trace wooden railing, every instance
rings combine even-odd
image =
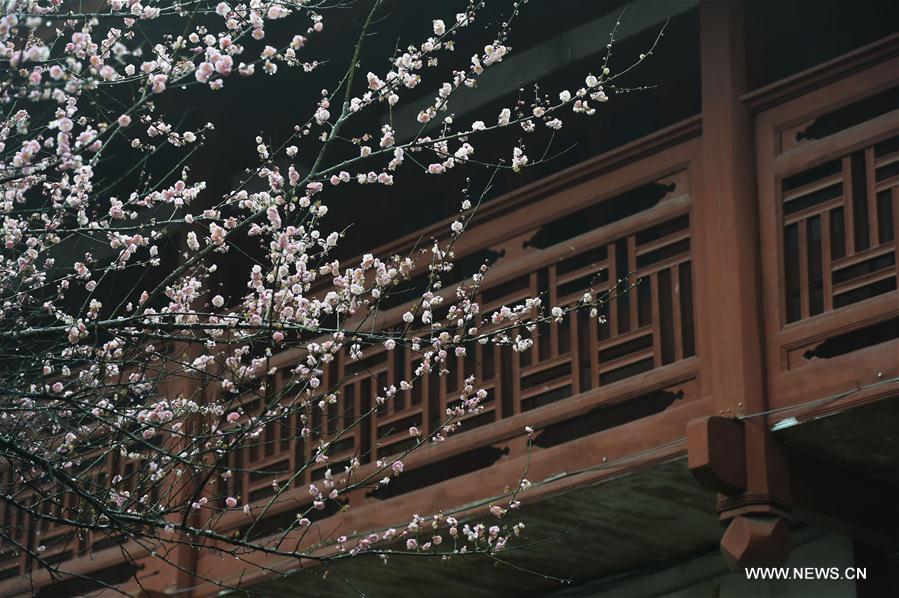
[[[389,352],[380,346],[368,348],[360,359],[352,360],[345,351],[323,369],[322,388],[340,387],[335,401],[323,409],[312,406],[306,414],[314,432],[308,440],[297,437],[295,417],[267,426],[258,442],[231,456],[230,468],[244,472],[221,484],[220,493],[260,501],[274,494],[273,480],[287,480],[323,441],[330,444],[328,463],[313,467],[292,481],[299,488],[322,477],[326,468],[338,471],[354,456],[364,464],[405,451],[414,443],[407,430],[414,425],[427,435],[437,429],[447,408],[456,402],[466,377],[473,375],[488,394],[483,411],[466,419],[456,436],[464,436],[495,422],[536,411],[592,390],[614,388],[616,383],[696,356],[690,229],[691,191],[689,169],[697,144],[688,140],[661,156],[652,156],[610,176],[613,186],[598,178],[559,194],[548,195],[527,210],[481,219],[467,235],[475,240],[457,251],[461,265],[471,256],[489,256],[494,263],[477,297],[483,314],[537,295],[548,305],[573,305],[588,290],[599,296],[627,286],[623,279],[636,285],[608,303],[600,320],[586,313],[570,314],[560,322],[541,325],[533,335],[533,349],[520,354],[492,345],[474,345],[464,357],[451,357],[449,375],[428,374],[407,391],[401,391],[360,425],[353,425],[361,414],[370,410],[385,387],[413,377],[421,357],[400,347]],[[296,357],[287,353],[274,359],[278,371],[270,382],[275,392],[287,385]],[[662,410],[674,400],[688,401],[696,393],[693,387],[672,392],[670,402],[635,411],[633,417]],[[385,328],[398,324],[406,304],[389,309],[380,322]],[[245,409],[250,416],[260,407],[248,404]],[[543,218],[544,209],[554,217]]]
[[[350,497],[354,507],[421,490],[435,492],[452,477],[485,470],[501,461],[514,468],[505,483],[520,475],[526,425],[535,425],[537,450],[548,451],[567,440],[616,427],[695,401],[699,396],[691,244],[691,177],[699,147],[698,119],[693,119],[489,204],[456,247],[457,263],[473,272],[484,258],[493,263],[477,297],[483,314],[540,294],[546,305],[573,305],[589,289],[596,297],[635,284],[631,290],[608,302],[600,320],[581,312],[541,326],[534,334],[532,350],[519,354],[506,347],[476,344],[465,357],[453,358],[448,375],[431,374],[418,381],[412,390],[401,392],[359,425],[351,425],[371,408],[384,387],[411,376],[421,357],[399,347],[390,353],[381,346],[367,348],[360,360],[342,352],[323,371],[321,388],[338,388],[335,403],[306,410],[313,433],[307,440],[299,436],[298,412],[265,427],[258,439],[230,454],[225,465],[235,473],[219,483],[216,494],[259,505],[271,499],[277,486],[292,486],[257,527],[262,534],[280,530],[283,510],[294,512],[310,499],[305,487],[322,477],[327,467],[338,472],[354,456],[362,461],[363,471],[373,469],[375,460],[405,451],[411,441],[408,430],[413,424],[427,434],[436,429],[445,412],[457,399],[465,378],[473,374],[488,394],[483,411],[464,420],[462,429],[442,444],[415,451],[407,462],[407,471],[385,491],[358,493]],[[76,570],[116,567],[121,558],[116,539],[92,534],[76,535],[62,526],[47,526],[8,506],[2,509],[5,524],[27,548],[45,546],[43,554],[52,562],[65,561]],[[36,570],[30,558],[6,549],[0,556],[0,576],[9,580]],[[287,352],[273,357],[276,372],[267,382],[272,393],[285,389],[299,353]],[[135,464],[109,458],[101,473],[107,481],[118,474],[127,480]],[[265,397],[241,398],[245,420],[265,410]],[[329,461],[296,474],[314,455],[321,442],[329,442]],[[387,328],[398,324],[407,305],[394,305],[378,321]],[[239,517],[225,517],[222,529],[238,529],[247,522]],[[561,440],[559,425],[579,427]],[[385,247],[381,254],[403,253],[403,247]],[[646,436],[645,447],[669,440]],[[688,415],[679,412],[674,430],[682,426]],[[340,509],[327,509],[317,517],[333,516]],[[141,555],[143,548],[129,544],[132,554]],[[209,385],[210,399],[221,392]],[[451,299],[451,287],[442,292]]]
[[[757,119],[757,154],[770,391],[772,404],[789,405],[808,397],[865,384],[896,370],[896,342],[899,325],[899,296],[897,292],[897,232],[899,219],[899,60],[890,57],[886,61],[760,113]]]
[[[93,555],[113,547],[120,547],[127,539],[113,530],[109,533],[77,528],[65,521],[76,521],[86,524],[91,522],[92,511],[79,497],[59,483],[33,481],[24,486],[17,470],[6,468],[0,475],[0,491],[23,508],[16,507],[4,502],[0,507],[0,524],[16,546],[10,542],[0,542],[0,582],[27,574],[37,567],[34,559],[18,547],[34,552],[43,563],[57,565],[79,559],[87,563],[93,561]],[[130,492],[132,503],[140,498],[137,482],[141,472],[137,461],[113,453],[105,456],[94,456],[90,474],[92,482],[82,478],[79,483],[85,488],[90,488],[93,483],[104,492],[108,489],[110,480],[119,475],[123,481],[115,486],[119,492]],[[149,500],[155,500],[155,489],[142,486],[140,491],[147,492]],[[129,576],[126,570],[119,581],[126,581]],[[105,500],[105,494],[96,494],[101,501]]]
[[[362,474],[374,470],[376,459],[401,453],[410,445],[409,426],[430,433],[456,399],[465,377],[473,374],[488,392],[485,408],[442,443],[417,449],[406,461],[406,471],[383,491],[360,490],[345,497],[352,509],[331,508],[315,514],[351,530],[398,524],[411,513],[456,507],[500,491],[528,466],[531,480],[553,480],[532,490],[534,497],[683,453],[686,423],[695,417],[726,412],[710,393],[716,348],[753,339],[722,338],[703,321],[703,310],[715,310],[715,281],[697,275],[715,248],[701,244],[703,227],[715,226],[715,198],[704,194],[697,176],[704,142],[697,117],[488,203],[455,247],[460,271],[488,260],[492,266],[478,297],[484,313],[540,294],[548,305],[573,304],[587,289],[602,295],[626,275],[636,286],[607,305],[604,323],[580,313],[539,327],[531,350],[522,354],[483,344],[453,362],[449,375],[430,374],[386,403],[360,425],[346,427],[371,408],[382,389],[414,371],[420,357],[408,350],[371,347],[356,361],[343,352],[323,370],[322,388],[339,387],[335,403],[306,411],[314,434],[299,438],[297,414],[265,428],[257,442],[230,456],[234,476],[220,483],[218,493],[260,505],[289,482],[291,486],[255,529],[262,535],[283,529],[310,500],[306,486],[355,457],[362,461]],[[790,408],[897,374],[899,303],[896,262],[899,227],[899,67],[894,50],[856,56],[857,66],[833,64],[745,97],[756,114],[756,157],[761,271],[733,274],[762,279],[763,304],[759,335],[766,361],[767,403],[772,409]],[[271,390],[284,390],[300,354],[290,351],[274,357]],[[79,570],[114,565],[120,558],[78,542]],[[380,255],[405,254],[419,236],[441,235],[450,223],[442,222],[382,248]],[[1,521],[32,546],[34,529],[22,514],[5,507]],[[217,579],[233,574],[233,565],[217,559],[200,559],[200,574]],[[32,563],[12,559],[8,550],[0,554],[0,577],[28,572]],[[300,470],[322,442],[330,442],[329,462]],[[388,328],[398,323],[407,305],[393,305],[382,314],[378,324]],[[238,530],[247,524],[242,512],[221,520],[222,530]],[[248,417],[262,410],[262,399],[244,406]],[[529,454],[524,426],[536,429]],[[696,221],[698,204],[711,221]]]

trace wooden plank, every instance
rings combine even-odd
[[[844,231],[846,242],[846,251],[845,256],[853,256],[856,250],[854,228],[854,210],[852,194],[852,179],[853,175],[851,163],[851,156],[846,155],[842,160],[843,184],[844,212]]]
[[[616,289],[613,294],[617,295],[617,284],[621,275],[618,271],[617,262],[617,248],[616,243],[608,243],[609,281],[610,289]],[[618,336],[620,328],[617,315],[617,309],[615,302],[619,299],[615,298],[610,302],[608,323],[610,336]]]
[[[783,225],[787,226],[837,208],[843,207],[844,203],[843,197],[839,197],[816,205],[783,217]]]
[[[628,281],[629,287],[636,283],[638,278],[636,260],[637,255],[636,248],[636,235],[629,235],[626,243],[627,251],[628,274],[634,275]],[[634,287],[627,292],[627,298],[629,306],[629,330],[635,330],[638,326],[638,312],[637,293]]]
[[[542,383],[541,385],[521,391],[521,402],[533,397],[538,396],[550,391],[565,387],[571,384],[570,376],[564,376],[566,377]]]
[[[651,325],[647,325],[599,342],[597,345],[598,350],[601,351],[611,348],[641,337],[647,336],[653,333],[653,328]]]
[[[777,175],[787,175],[827,162],[843,158],[849,153],[862,149],[874,142],[895,135],[899,128],[899,108],[870,120],[835,133],[823,139],[808,142],[788,152],[778,155],[775,160]],[[806,112],[813,110],[810,101],[804,101],[798,105]],[[869,95],[876,90],[863,87],[864,95]],[[760,118],[758,122],[773,125],[772,120]],[[833,107],[834,97],[829,96],[827,107]],[[777,117],[783,117],[782,113],[777,110]],[[793,106],[784,106],[785,111]],[[851,188],[844,188],[844,192]]]
[[[873,258],[891,253],[893,249],[888,245],[884,246],[875,246],[857,253],[855,255],[842,258],[833,261],[833,267],[835,271],[843,269],[863,262]]]
[[[810,68],[745,94],[740,98],[755,111],[766,110],[800,96],[814,91],[832,82],[850,78],[871,66],[893,59],[891,63],[899,67],[894,58],[899,52],[899,33],[894,33],[828,61],[817,64]]]
[[[899,186],[899,175],[885,179],[876,182],[875,190],[875,194],[892,187]]]
[[[636,252],[636,256],[641,256],[663,247],[691,238],[690,230],[689,228],[665,236],[653,241],[648,242],[640,245]]]
[[[877,194],[875,178],[874,155],[874,149],[873,145],[865,149],[864,154],[864,166],[865,170],[864,174],[866,181],[866,198],[868,213],[868,219],[870,246],[877,246],[882,242],[879,238],[879,234],[877,202]]]
[[[662,363],[661,336],[660,317],[660,308],[658,296],[658,273],[654,273],[650,275],[651,302],[653,347],[653,355],[654,367],[660,367]]]
[[[540,350],[540,346],[545,340],[538,334],[539,328],[530,333],[530,337],[533,343],[530,353],[531,362],[539,361]],[[529,284],[528,297],[539,297],[539,269],[529,273]],[[543,308],[549,308],[547,301],[548,297],[543,297]],[[537,314],[532,313],[532,317]]]
[[[557,285],[556,278],[556,268],[553,266],[546,267],[549,292],[548,293],[549,307],[557,305],[558,298],[556,289]],[[550,348],[549,355],[551,359],[559,356],[559,324],[554,321],[550,325],[549,336],[549,340],[544,342],[550,342]]]
[[[680,290],[680,285],[679,266],[673,266],[670,271],[672,306],[672,323],[674,347],[675,352],[674,359],[676,361],[683,359],[683,329],[681,305],[682,301]]]
[[[830,219],[831,211],[829,210],[822,213],[821,218],[821,245],[822,267],[823,311],[829,311],[833,308],[832,285],[831,233],[830,235],[831,224]]]
[[[800,294],[800,319],[805,319],[809,317],[809,309],[810,297],[808,245],[808,220],[801,220],[798,225],[799,276],[800,282],[799,286]]]
[[[850,280],[834,285],[833,290],[834,294],[837,295],[862,287],[872,284],[881,280],[887,279],[895,276],[896,269],[894,265]]]
[[[582,338],[581,331],[578,320],[579,314],[576,312],[572,312],[567,317],[569,321],[569,337],[571,340],[570,348],[572,388],[574,394],[582,392],[587,389],[582,388],[581,379],[582,370],[581,365],[581,349],[582,343],[588,342],[588,339]]]
[[[653,352],[652,348],[646,349],[611,360],[603,362],[600,368],[600,374],[607,373],[621,368],[653,357]]]
[[[537,361],[528,366],[520,369],[520,376],[523,378],[566,363],[570,360],[568,355],[563,355],[541,361]]]
[[[842,178],[841,174],[836,174],[827,176],[789,191],[782,194],[782,200],[784,204],[788,204],[789,202],[813,192],[822,190],[842,182]]]
[[[562,274],[557,273],[555,274],[557,285],[559,285],[587,276],[595,274],[605,268],[606,270],[608,267],[607,260],[603,259],[578,269]]]

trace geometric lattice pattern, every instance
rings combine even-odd
[[[784,312],[786,323],[794,322],[892,291],[897,288],[896,263],[896,219],[899,200],[899,136],[893,136],[784,178],[780,185],[783,231]]]

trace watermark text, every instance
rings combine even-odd
[[[866,568],[848,567],[843,568],[837,567],[749,567],[744,570],[748,580],[811,580],[826,581],[849,580],[865,580],[867,576]]]

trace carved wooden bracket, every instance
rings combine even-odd
[[[691,472],[700,484],[719,493],[718,510],[720,521],[728,527],[721,539],[721,549],[729,566],[734,569],[757,563],[784,563],[792,549],[790,526],[790,476],[787,454],[761,423],[712,416],[693,420],[688,426],[688,463]]]
[[[896,509],[897,492],[895,488],[861,473],[812,455],[789,449],[768,430],[761,421],[741,420],[713,416],[693,420],[687,425],[689,469],[702,486],[719,493],[717,508],[720,520],[727,528],[721,539],[721,549],[730,567],[737,568],[753,564],[773,564],[785,562],[791,551],[790,522],[794,519],[891,551],[899,549],[899,513]]]

